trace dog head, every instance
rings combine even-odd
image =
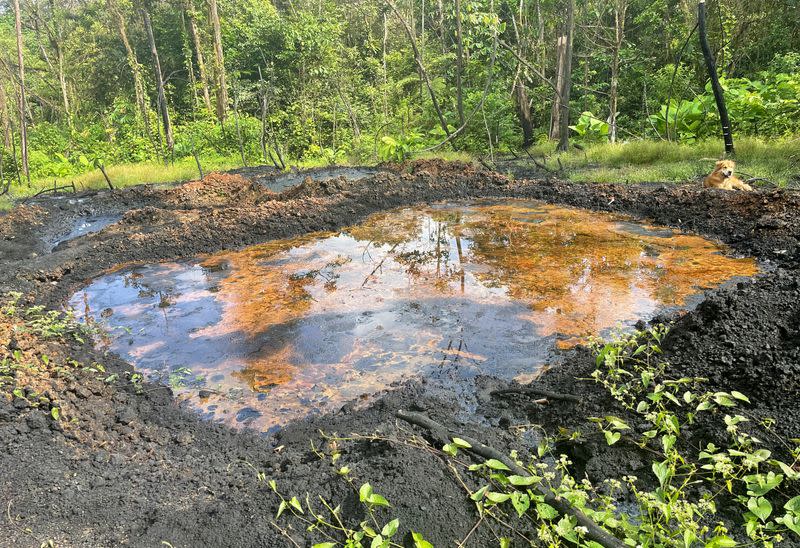
[[[732,176],[734,172],[735,168],[735,162],[731,160],[721,160],[715,163],[715,171],[721,173],[724,178],[728,178]]]

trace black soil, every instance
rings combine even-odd
[[[341,507],[349,524],[365,519],[355,491],[335,471],[349,465],[356,486],[367,481],[394,506],[380,518],[399,517],[402,535],[413,528],[439,547],[464,539],[478,519],[473,505],[442,459],[417,448],[382,440],[408,437],[413,428],[395,421],[396,409],[414,409],[505,452],[532,442],[515,436],[514,424],[537,423],[551,431],[560,427],[589,429],[584,418],[618,411],[596,384],[580,380],[592,371],[593,359],[587,349],[574,349],[536,381],[539,387],[580,395],[581,401],[536,405],[524,397],[496,398],[490,392],[507,384],[487,376],[466,389],[479,405],[469,414],[455,401],[431,393],[424,383],[414,382],[398,387],[367,406],[349,405],[336,413],[292,424],[271,438],[206,423],[176,405],[169,388],[146,384],[137,388],[128,381],[131,366],[77,341],[43,341],[40,337],[13,333],[0,346],[0,359],[16,350],[74,360],[86,365],[103,363],[106,373],[76,368],[75,379],[54,382],[50,397],[69,413],[57,423],[44,407],[36,408],[0,392],[0,524],[0,546],[37,546],[51,539],[59,546],[241,546],[291,546],[281,527],[302,546],[319,539],[292,520],[274,520],[279,501],[258,475],[276,480],[281,493],[320,495]],[[708,377],[712,386],[751,394],[750,414],[775,418],[782,436],[800,437],[800,260],[800,194],[779,190],[744,193],[706,190],[697,185],[585,185],[551,179],[515,180],[465,164],[419,162],[382,171],[356,181],[340,178],[306,181],[277,195],[256,179],[274,175],[270,171],[212,176],[171,189],[145,187],[36,200],[0,217],[0,292],[21,291],[24,302],[59,309],[74,290],[92,277],[123,263],[173,259],[356,223],[375,211],[418,203],[476,197],[522,197],[599,210],[619,212],[722,240],[738,253],[756,256],[768,266],[764,275],[710,292],[696,310],[678,318],[664,346],[674,374]],[[594,480],[629,473],[647,474],[644,458],[629,447],[607,448],[589,439],[563,448],[575,461],[576,470]],[[52,245],[84,220],[97,217],[121,219],[96,232]],[[338,442],[339,461],[321,460],[311,445],[331,453],[331,444],[319,432],[375,436]],[[495,545],[493,529],[483,525],[470,538],[468,546]],[[695,431],[698,441],[707,433]]]

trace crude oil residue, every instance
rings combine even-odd
[[[728,257],[721,246],[702,238],[635,223],[623,217],[526,201],[481,202],[396,210],[371,216],[363,224],[335,233],[316,233],[208,256],[194,261],[138,266],[100,277],[70,300],[75,311],[110,328],[106,344],[145,373],[171,385],[181,397],[209,419],[270,431],[293,419],[336,409],[347,402],[360,401],[412,376],[445,376],[451,383],[480,374],[527,379],[551,356],[555,347],[566,347],[616,326],[628,326],[665,308],[687,306],[701,291],[718,285],[735,276],[750,276],[758,271],[754,260]]]

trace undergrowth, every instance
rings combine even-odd
[[[631,142],[587,144],[580,150],[574,147],[565,153],[555,153],[552,143],[545,143],[529,150],[533,156],[542,158],[546,166],[554,170],[562,169],[569,179],[578,182],[628,183],[647,182],[679,182],[695,180],[708,174],[715,161],[723,156],[724,150],[720,140],[705,140],[690,144],[680,144],[663,141],[647,140],[635,140]],[[749,137],[744,137],[736,140],[737,171],[742,179],[763,178],[782,186],[800,184],[800,140],[796,138],[770,141]]]
[[[45,309],[41,306],[20,305],[21,293],[13,292],[6,295],[0,307],[0,378],[0,397],[5,396],[12,400],[24,400],[27,406],[44,410],[56,421],[65,420],[65,413],[61,403],[60,392],[64,384],[84,380],[89,376],[104,384],[116,383],[121,379],[118,373],[109,373],[101,363],[83,364],[72,358],[44,353],[35,342],[57,341],[63,343],[77,343],[82,344],[101,334],[97,326],[78,322],[72,313]],[[144,380],[140,373],[125,373],[126,379],[138,393]],[[73,408],[66,418],[74,419]]]
[[[527,545],[598,547],[573,515],[560,512],[545,501],[547,491],[568,502],[627,546],[731,548],[737,546],[774,546],[787,539],[800,540],[800,496],[790,496],[800,488],[800,440],[776,439],[782,454],[780,458],[764,447],[763,439],[775,436],[773,419],[757,419],[744,408],[750,402],[744,393],[709,390],[703,378],[669,378],[659,345],[668,329],[662,325],[605,342],[595,341],[596,368],[592,376],[622,408],[624,416],[589,417],[610,447],[621,442],[637,446],[649,460],[649,477],[626,476],[605,479],[600,486],[575,475],[572,461],[555,450],[559,442],[577,439],[587,434],[567,431],[543,439],[532,453],[512,451],[510,458],[527,473],[514,473],[505,462],[491,458],[476,464],[465,457],[472,447],[467,441],[456,437],[439,449],[416,436],[406,439],[381,436],[328,437],[329,453],[314,449],[351,486],[368,512],[368,518],[355,528],[346,526],[339,507],[320,497],[283,495],[273,479],[268,483],[282,502],[272,524],[296,546],[300,546],[292,536],[298,521],[306,532],[315,532],[326,539],[315,548],[399,546],[393,538],[400,526],[398,519],[378,521],[374,511],[391,503],[375,493],[369,482],[358,487],[348,466],[337,462],[341,456],[338,444],[348,441],[380,441],[409,446],[441,457],[475,507],[479,520],[460,545],[464,544],[480,523],[493,520],[508,536],[496,536],[498,546]],[[693,447],[689,429],[701,420],[708,431],[716,428],[724,442],[707,442],[701,447]],[[418,548],[431,546],[419,533],[413,532],[413,545]]]

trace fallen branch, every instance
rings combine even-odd
[[[548,167],[544,164],[540,162],[536,159],[532,157],[531,159],[536,166],[545,171],[551,173],[556,174],[559,172]]]
[[[105,167],[101,162],[98,166],[98,167],[102,174],[106,182],[109,189],[114,190],[114,187],[105,169]]]
[[[748,183],[764,182],[769,184],[778,189],[779,185],[773,181],[766,178],[760,177],[755,176],[751,174],[745,172],[739,171],[738,173],[746,177],[745,182]]]
[[[497,170],[496,166],[494,167],[485,161],[482,157],[478,157],[477,160],[483,167],[490,171],[494,172],[498,171]]]
[[[771,180],[765,178],[757,177],[753,177],[746,180],[747,183],[765,182],[776,188],[780,187],[779,186],[778,184]]]
[[[507,456],[475,439],[459,433],[451,433],[444,426],[421,414],[399,410],[395,414],[397,418],[425,429],[437,435],[441,440],[449,443],[453,437],[459,437],[472,446],[466,450],[486,459],[495,459],[505,464],[514,474],[529,477],[530,473]],[[580,510],[572,506],[565,500],[543,485],[539,484],[536,489],[544,496],[545,502],[554,508],[561,514],[575,517],[579,525],[587,529],[586,537],[606,548],[626,548],[625,544],[605,530],[589,518]]]
[[[543,397],[552,400],[557,400],[574,402],[576,403],[581,401],[580,397],[570,394],[558,393],[546,390],[528,386],[520,386],[511,388],[496,390],[490,393],[491,396],[500,396],[510,394],[530,394]]]
[[[25,203],[30,200],[44,194],[49,193],[55,193],[61,190],[66,190],[71,189],[75,194],[76,190],[74,183],[69,184],[71,185],[55,186],[51,188],[47,188],[43,189],[36,193],[22,200],[22,203]]]

